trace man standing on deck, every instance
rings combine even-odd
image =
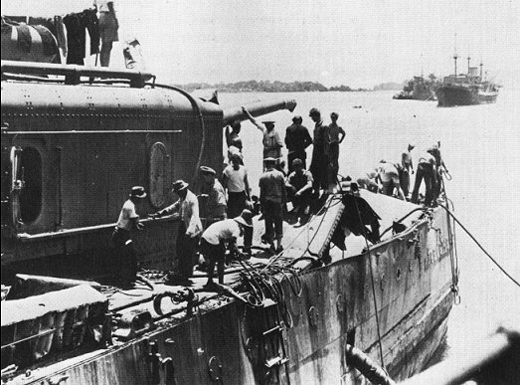
[[[248,178],[248,173],[246,167],[240,162],[240,158],[236,155],[232,155],[231,160],[232,164],[226,167],[223,172],[222,179],[224,188],[228,190],[228,217],[234,218],[240,214],[246,208],[248,203],[251,199],[250,194],[250,188]],[[251,228],[244,228],[244,253],[249,254],[251,253],[252,240],[253,234]]]
[[[265,223],[265,239],[270,245],[270,251],[278,253],[283,251],[282,243],[283,233],[283,213],[286,202],[286,191],[283,173],[276,169],[276,158],[265,158],[264,163],[266,170],[259,179],[260,195],[260,200]],[[273,240],[274,236],[276,239],[276,249]]]
[[[435,157],[431,154],[434,150],[433,148],[429,148],[425,154],[419,157],[418,162],[414,188],[412,195],[411,202],[417,204],[418,202],[418,198],[420,186],[423,179],[425,184],[425,200],[424,202],[425,206],[430,206],[433,197],[432,192],[433,185],[435,182],[436,174],[437,174]]]
[[[432,187],[432,203],[435,204],[444,186],[443,183],[443,179],[442,174],[448,172],[442,157],[440,149],[440,140],[438,143],[433,145],[431,148],[432,149],[431,154],[434,156],[436,165],[436,173],[433,186]]]
[[[124,204],[120,212],[117,223],[112,235],[112,241],[116,248],[117,252],[117,265],[121,267],[119,278],[121,285],[127,286],[135,280],[137,272],[137,258],[136,253],[133,247],[133,242],[130,235],[132,229],[142,230],[144,225],[139,222],[139,217],[136,211],[136,206],[139,206],[143,200],[147,195],[143,187],[139,186],[135,186],[131,188],[128,200]]]
[[[239,237],[244,234],[244,229],[249,229],[252,231],[253,226],[252,221],[252,213],[248,210],[243,210],[240,215],[232,219],[227,219],[213,224],[206,229],[202,236],[200,249],[202,254],[208,262],[208,280],[206,284],[207,287],[213,285],[213,277],[215,265],[218,261],[218,280],[220,284],[224,284],[225,253],[227,248],[232,253],[238,253],[236,242]]]
[[[263,158],[274,158],[276,161],[276,165],[280,164],[282,155],[281,150],[283,146],[283,143],[278,132],[275,129],[275,121],[263,121],[264,126],[260,125],[256,120],[249,112],[245,107],[241,107],[243,111],[251,122],[263,133]]]
[[[227,218],[227,204],[225,191],[223,186],[216,178],[216,170],[206,166],[201,166],[199,172],[202,178],[203,182],[201,189],[201,197],[206,198],[205,213],[205,217],[206,221],[205,226],[206,228],[214,222],[222,220]]]
[[[416,147],[412,144],[408,144],[407,151],[402,152],[401,163],[402,169],[401,167],[400,177],[401,187],[403,191],[405,197],[407,200],[409,195],[410,189],[410,174],[414,173],[413,163],[411,155],[411,151]]]
[[[178,284],[187,285],[191,284],[190,278],[193,273],[193,268],[195,261],[196,248],[198,244],[198,236],[202,231],[202,225],[199,216],[199,208],[197,196],[188,189],[189,184],[182,180],[178,180],[172,184],[172,191],[180,197],[175,203],[152,215],[153,218],[160,217],[167,215],[177,215],[180,219],[176,243],[177,265],[177,271],[169,274],[166,278],[166,282],[170,284]]]
[[[315,122],[312,158],[310,167],[310,171],[312,174],[314,182],[313,184],[314,194],[315,197],[319,197],[320,187],[326,190],[328,187],[327,171],[328,167],[328,161],[324,151],[324,139],[326,134],[327,126],[324,127],[320,111],[316,108],[312,108],[309,113],[309,117]]]
[[[312,144],[312,139],[306,127],[302,125],[302,116],[293,116],[293,124],[286,129],[285,144],[288,150],[288,156],[287,160],[290,174],[294,170],[292,164],[295,159],[300,159],[302,162],[304,170],[306,167],[306,148]]]
[[[342,127],[338,126],[337,121],[339,116],[337,112],[332,112],[330,116],[331,118],[331,123],[326,131],[325,142],[325,156],[329,159],[329,163],[330,171],[328,177],[328,187],[330,191],[337,183],[337,176],[339,169],[339,146],[343,141],[346,135],[345,131]]]

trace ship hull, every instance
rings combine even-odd
[[[368,382],[348,359],[345,352],[347,343],[361,349],[378,364],[384,364],[393,379],[400,380],[420,371],[431,358],[446,333],[448,316],[452,306],[449,228],[447,214],[438,207],[429,219],[424,219],[396,237],[373,246],[370,251],[340,259],[334,259],[332,264],[300,274],[297,279],[302,291],[294,290],[296,276],[281,281],[286,313],[282,318],[276,307],[252,308],[237,301],[219,302],[200,310],[190,317],[181,316],[140,337],[123,344],[81,355],[33,370],[26,383],[65,378],[60,384],[155,384],[172,383],[213,384],[217,379],[227,384],[253,384],[274,383],[289,384],[328,383],[359,384]]]
[[[471,89],[467,87],[457,86],[442,86],[437,89],[436,93],[438,101],[438,106],[445,107],[471,105],[475,105],[489,103],[495,103],[498,95],[496,92],[481,92],[475,89]]]

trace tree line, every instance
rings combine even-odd
[[[304,81],[285,82],[277,81],[262,81],[250,80],[231,83],[220,83],[216,84],[200,83],[190,83],[179,86],[188,91],[193,91],[199,89],[215,88],[222,92],[321,92],[336,91],[345,92],[368,91],[365,89],[359,88],[355,89],[345,85],[327,87],[318,82]]]

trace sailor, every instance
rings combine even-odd
[[[224,283],[225,254],[227,249],[233,254],[238,253],[237,244],[237,239],[244,234],[244,230],[253,228],[251,211],[244,209],[240,215],[232,219],[228,219],[214,223],[207,228],[202,235],[200,250],[208,263],[208,280],[205,286],[210,286],[213,282],[213,277],[215,265],[218,261],[218,279],[220,284]]]
[[[293,207],[293,212],[297,214],[301,218],[302,215],[307,215],[309,212],[312,193],[312,187],[313,183],[312,174],[308,171],[304,169],[302,160],[298,158],[294,159],[292,164],[294,171],[288,176],[286,184],[288,200],[292,201]]]
[[[127,286],[135,280],[137,272],[137,258],[136,253],[133,247],[133,242],[131,238],[131,229],[143,230],[144,225],[139,222],[139,218],[136,209],[147,195],[143,187],[139,186],[135,186],[131,188],[128,200],[124,203],[120,212],[117,223],[112,235],[112,242],[116,248],[117,256],[117,263],[121,268],[119,275],[120,282],[123,286]]]
[[[432,193],[432,189],[435,182],[437,172],[436,168],[436,162],[435,158],[432,154],[435,148],[431,147],[418,159],[417,170],[415,180],[414,188],[411,199],[412,203],[418,203],[418,199],[419,191],[422,181],[424,180],[425,186],[425,199],[424,203],[426,206],[430,206],[433,197]]]
[[[169,273],[166,278],[166,282],[172,284],[182,284],[187,285],[191,284],[190,277],[192,276],[195,259],[196,248],[198,244],[198,237],[202,231],[202,224],[199,215],[199,208],[197,196],[188,189],[189,184],[182,180],[177,180],[172,185],[172,192],[178,195],[179,199],[173,204],[151,215],[154,218],[166,215],[176,215],[180,220],[176,242],[177,265],[173,272]]]
[[[233,218],[239,215],[243,210],[252,206],[247,168],[241,164],[240,159],[237,155],[232,155],[231,160],[232,164],[227,166],[224,170],[222,176],[223,185],[228,193],[228,217]],[[246,228],[244,231],[244,245],[243,252],[247,254],[251,254],[252,238],[253,236],[252,229]]]
[[[293,124],[286,128],[285,143],[288,150],[288,155],[287,160],[290,174],[294,170],[292,166],[294,159],[300,159],[302,162],[304,170],[306,167],[306,148],[312,144],[312,139],[306,127],[302,125],[302,116],[294,116],[292,120]]]
[[[275,129],[275,122],[270,120],[262,122],[263,126],[256,121],[256,120],[249,112],[245,107],[241,107],[248,118],[263,134],[263,158],[274,158],[276,161],[276,165],[280,164],[282,155],[281,150],[283,146],[283,143],[278,132]]]
[[[330,163],[330,171],[328,178],[329,190],[333,188],[337,183],[337,176],[339,169],[339,144],[341,144],[345,138],[346,134],[343,128],[337,124],[337,121],[339,116],[337,112],[332,112],[330,116],[331,118],[331,123],[326,131],[326,134],[324,143],[325,147],[324,150],[325,154],[328,158]]]
[[[394,188],[396,188],[399,199],[406,200],[402,189],[400,185],[399,174],[398,168],[395,164],[387,162],[386,160],[381,160],[378,167],[379,171],[379,176],[381,180],[383,193],[389,196],[393,196],[394,192]]]
[[[280,171],[276,169],[276,158],[266,158],[264,161],[265,170],[259,180],[260,194],[260,199],[263,215],[265,222],[265,234],[264,238],[270,246],[270,251],[280,253],[283,249],[282,245],[283,231],[283,209],[286,203],[286,191],[284,177]],[[276,237],[276,249],[272,239]]]
[[[238,155],[240,159],[241,164],[243,164],[243,154],[242,156],[243,145],[242,141],[239,135],[241,131],[241,123],[238,121],[234,121],[230,125],[226,127],[225,132],[226,141],[228,148],[228,159],[230,163],[232,155]]]
[[[377,176],[378,178],[378,174],[377,170],[372,170],[374,171],[367,172],[365,177],[361,177],[356,180],[358,187],[361,188],[366,189],[372,192],[377,193],[379,192],[379,186]]]
[[[401,187],[403,191],[405,198],[409,199],[408,198],[410,191],[410,174],[414,173],[413,161],[412,160],[411,151],[415,148],[415,144],[408,144],[407,150],[402,153],[401,158],[401,166],[400,179]]]
[[[328,127],[323,125],[320,111],[316,108],[312,108],[309,113],[309,116],[315,123],[313,143],[313,149],[310,170],[312,174],[314,183],[313,188],[315,197],[318,197],[320,192],[320,187],[326,190],[328,187],[327,170],[328,172],[328,161],[324,152],[324,138]]]
[[[435,159],[436,169],[436,174],[434,179],[434,183],[432,187],[432,203],[436,203],[437,200],[444,186],[443,175],[444,173],[448,173],[447,169],[441,154],[440,147],[441,142],[439,141],[431,147],[432,151],[431,152]]]
[[[206,200],[205,211],[206,227],[210,225],[211,223],[222,220],[227,218],[227,203],[225,191],[223,186],[216,178],[216,170],[206,166],[201,166],[199,172],[202,178],[201,197]]]

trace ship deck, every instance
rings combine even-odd
[[[264,222],[259,214],[253,218],[253,252],[251,258],[246,261],[234,261],[226,265],[224,283],[227,287],[236,288],[240,281],[243,270],[253,268],[262,269],[271,264],[288,265],[305,256],[316,256],[321,254],[329,243],[333,232],[340,219],[344,207],[341,201],[341,195],[335,194],[324,198],[320,210],[314,214],[310,214],[305,221],[299,221],[297,215],[291,212],[287,213],[283,226],[284,235],[282,243],[284,249],[282,253],[273,255],[268,249],[268,245],[262,242],[261,238],[265,231]],[[158,294],[170,292],[179,292],[188,287],[198,294],[200,303],[217,297],[216,291],[222,294],[222,287],[206,288],[207,273],[196,268],[191,279],[192,284],[188,286],[164,284],[161,273],[147,272],[147,277],[154,285],[154,289],[142,284],[137,284],[133,289],[123,290],[113,287],[105,287],[105,293],[109,299],[109,309],[116,309],[141,300],[150,299],[149,310],[153,313],[152,298]],[[360,190],[360,197],[366,200],[380,217],[381,243],[387,242],[393,237],[392,230],[388,231],[394,222],[406,217],[401,223],[407,227],[418,221],[423,213],[420,206],[383,195],[374,193],[364,190]],[[342,251],[337,247],[332,247],[330,251],[331,263],[359,255],[371,245],[363,236],[357,236],[351,233],[345,239],[346,250]],[[312,261],[303,259],[295,267],[299,269],[304,268]],[[180,305],[172,305],[164,311],[180,310],[185,307],[184,303]],[[388,205],[388,199],[392,199],[392,204]]]

